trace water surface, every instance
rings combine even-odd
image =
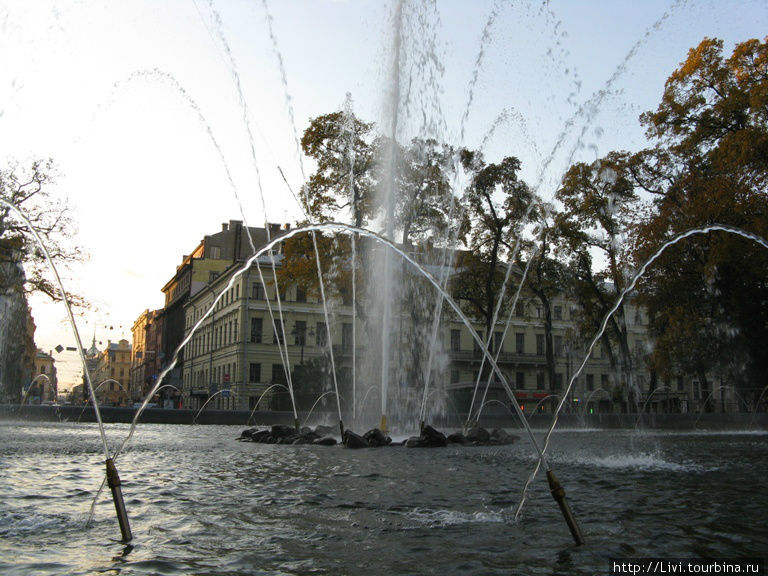
[[[555,433],[550,457],[585,534],[587,545],[576,548],[542,477],[536,480],[519,523],[512,520],[522,487],[536,460],[526,439],[507,447],[412,450],[400,448],[354,451],[338,447],[282,446],[236,442],[242,427],[140,425],[127,451],[117,460],[134,538],[131,546],[123,545],[109,493],[100,496],[91,527],[84,526],[104,473],[103,452],[95,424],[33,423],[2,421],[0,425],[0,574],[291,574],[607,574],[610,557],[764,557],[768,551],[766,478],[768,474],[768,435],[760,432],[688,433],[576,430]],[[128,425],[107,425],[107,437],[114,447],[127,435]]]

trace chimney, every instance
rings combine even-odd
[[[289,223],[285,223],[284,225],[284,229],[287,231],[289,231],[291,228],[291,224]]]
[[[228,224],[226,223],[222,223],[222,232],[227,231],[228,229]]]

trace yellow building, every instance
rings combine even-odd
[[[126,339],[121,339],[118,343],[108,342],[106,349],[100,352],[91,373],[91,378],[98,402],[102,405],[124,406],[130,404],[129,388],[130,384],[131,354],[131,345]]]

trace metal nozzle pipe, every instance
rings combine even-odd
[[[553,470],[547,470],[547,477],[551,493],[553,497],[558,504],[568,527],[575,541],[576,545],[583,545],[585,542],[583,535],[574,515],[571,510],[565,496],[565,491],[554,474]]]
[[[123,541],[127,542],[133,539],[123,497],[121,489],[121,482],[116,467],[112,458],[107,458],[106,463],[107,482],[112,494],[113,498]]]

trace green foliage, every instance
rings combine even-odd
[[[302,149],[316,164],[316,169],[301,190],[301,199],[310,217],[315,221],[336,220],[341,211],[349,209],[354,224],[359,227],[365,224],[373,212],[375,183],[373,173],[377,144],[374,135],[373,124],[361,121],[350,112],[338,111],[312,119],[301,140]]]
[[[535,197],[530,189],[518,176],[520,161],[514,157],[507,157],[497,164],[486,164],[481,153],[464,149],[460,155],[462,166],[470,174],[470,182],[465,191],[462,201],[469,226],[469,254],[463,255],[457,265],[459,271],[453,281],[452,293],[469,304],[471,313],[484,321],[487,333],[490,329],[506,271],[505,260],[511,257],[515,241],[522,233],[528,209]],[[508,304],[510,290],[508,285],[504,301]],[[504,312],[505,305],[499,311]]]

